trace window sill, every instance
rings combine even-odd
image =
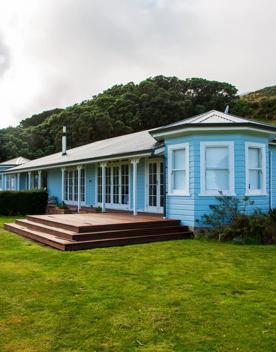
[[[268,193],[266,192],[260,192],[262,193],[256,192],[247,192],[246,191],[245,196],[251,197],[249,196],[255,196],[253,197],[258,196],[268,196]]]
[[[167,196],[175,196],[180,197],[178,196],[188,197],[192,195],[189,193],[168,193]]]
[[[227,193],[223,194],[217,193],[199,193],[198,196],[203,197],[224,197],[222,196],[231,197],[235,197],[236,195],[236,193]]]

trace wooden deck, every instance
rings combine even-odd
[[[92,214],[71,214],[49,215],[39,215],[29,216],[25,219],[16,220],[16,222],[11,224],[5,224],[5,228],[10,231],[57,249],[64,250],[74,250],[125,245],[139,243],[173,240],[187,238],[193,236],[187,227],[181,226],[180,221],[172,219],[163,219],[162,217],[154,215],[140,215],[134,216],[127,213],[94,213]]]

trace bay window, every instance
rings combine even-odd
[[[246,195],[260,195],[265,194],[266,190],[266,170],[265,149],[265,145],[257,143],[251,143],[247,142],[246,145],[246,151],[245,149],[246,157]]]
[[[168,182],[169,180],[169,195],[189,195],[189,147],[188,143],[181,143],[183,144],[172,145],[168,146],[168,159],[169,177]]]
[[[200,178],[201,186],[201,195],[234,195],[234,147],[233,142],[201,142],[200,168],[201,168]]]

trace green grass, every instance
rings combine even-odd
[[[177,241],[75,252],[61,252],[39,245],[3,230],[2,225],[7,219],[0,217],[0,351],[20,352],[39,351],[87,352],[98,351],[145,351],[150,352],[177,351],[181,352],[204,351],[230,352],[234,351],[263,352],[275,351],[275,276],[275,246],[244,246],[192,240]]]

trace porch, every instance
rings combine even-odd
[[[169,219],[165,219],[157,215],[135,215],[117,212],[115,213],[73,214],[47,215],[26,216],[28,218],[18,220],[14,223],[5,224],[5,228],[10,231],[40,243],[57,249],[66,251],[116,246],[152,242],[184,239],[193,236],[187,227],[181,225],[180,220]]]

